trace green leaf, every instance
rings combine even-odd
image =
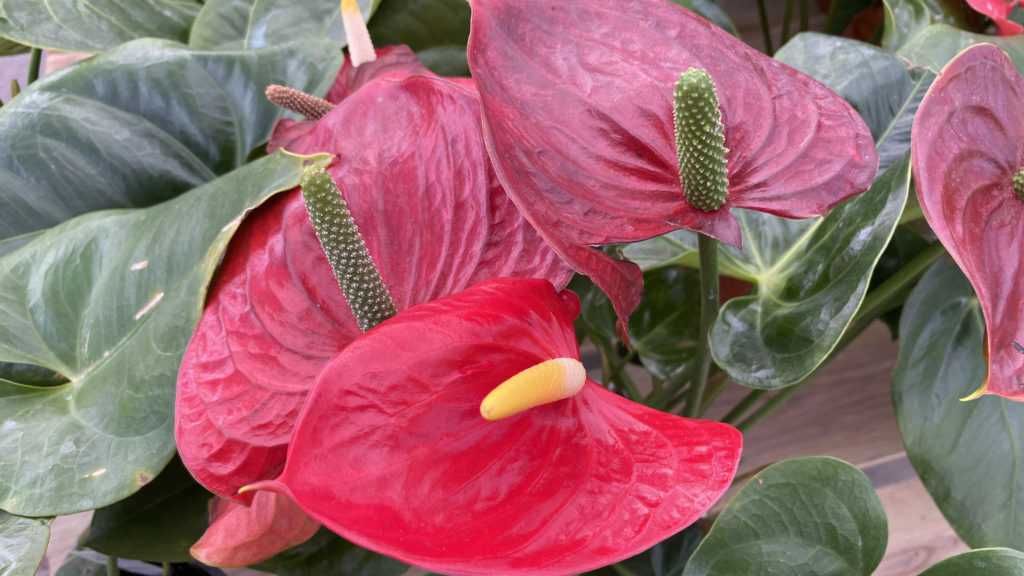
[[[133,493],[156,476],[174,454],[173,407],[177,368],[202,309],[206,286],[229,239],[244,215],[275,192],[296,186],[304,158],[277,153],[169,201],[146,209],[102,211],[79,217],[48,231],[30,244],[0,260],[0,361],[38,365],[68,377],[69,384],[45,387],[0,381],[0,508],[27,516],[67,514],[108,505]]]
[[[966,48],[979,43],[992,43],[1007,53],[1018,70],[1024,73],[1024,36],[993,36],[968,32],[943,24],[933,24],[914,36],[901,48],[897,51],[897,55],[906,59],[916,66],[927,68],[937,74],[954,57]]]
[[[637,310],[630,316],[629,333],[632,348],[644,366],[656,377],[666,380],[685,370],[695,357],[699,318],[699,274],[696,270],[669,266],[644,273],[643,296]],[[589,282],[581,292],[583,321],[611,341],[619,341],[614,328],[616,316],[610,302],[604,292]]]
[[[728,32],[734,36],[739,37],[739,33],[735,26],[724,10],[713,0],[669,0],[674,3],[684,7],[696,13]]]
[[[887,541],[887,522],[883,508],[868,478],[857,468],[840,460],[824,457],[807,457],[789,460],[773,465],[754,476],[726,507],[687,564],[684,576],[784,574],[788,576],[820,576],[825,575],[866,576],[872,573],[883,557]]]
[[[168,41],[138,40],[36,82],[0,112],[0,196],[0,240],[47,228],[76,215],[99,209],[148,206],[173,197],[243,165],[251,150],[265,142],[281,111],[265,100],[264,89],[270,83],[286,83],[307,91],[327,90],[342,60],[326,42],[303,42],[252,52],[226,53],[197,52]]]
[[[1024,477],[1018,470],[1024,463],[1024,445],[1020,442],[1024,419],[1024,405],[994,396],[985,396],[969,402],[958,401],[980,387],[988,372],[983,354],[984,321],[980,306],[968,281],[954,264],[944,260],[937,263],[921,280],[904,306],[900,327],[900,353],[893,377],[893,403],[908,458],[930,494],[957,534],[972,548],[996,546],[1024,548],[1024,513],[1018,497],[1024,490]]]
[[[623,572],[615,566],[610,566],[586,573],[586,576],[621,576],[625,573],[635,576],[681,576],[688,560],[704,537],[704,533],[698,525],[694,524],[675,535],[659,543],[653,547],[637,555],[618,563],[618,566],[629,572]]]
[[[370,33],[375,43],[381,45],[406,44],[417,53],[422,61],[435,73],[445,76],[469,76],[469,71],[466,56],[466,46],[469,34],[470,16],[470,4],[464,0],[384,0],[369,24]]]
[[[1018,576],[1024,573],[1024,554],[1016,550],[1001,548],[988,548],[965,552],[946,559],[930,567],[918,576]]]
[[[254,565],[255,569],[274,573],[278,576],[320,576],[326,574],[343,574],[347,576],[397,576],[406,572],[410,567],[394,559],[366,550],[339,537],[325,528],[321,528],[313,538],[302,544],[285,551],[264,562]]]
[[[933,22],[933,17],[925,0],[884,0],[884,19],[882,41],[882,46],[891,51],[897,50],[912,37],[923,30]]]
[[[287,43],[300,38],[332,41],[335,49],[348,44],[341,20],[339,0],[210,0],[205,3],[197,16],[188,42],[191,48],[209,50],[248,50]],[[374,7],[374,0],[356,0],[364,18],[369,18]],[[321,55],[321,59],[330,59],[331,55],[326,49]]]
[[[53,50],[75,52],[99,52],[132,40],[147,37],[166,39],[184,42],[202,4],[194,0],[91,0],[87,3],[65,0],[0,0],[0,36],[26,45]]]
[[[795,384],[810,375],[829,355],[852,319],[864,296],[874,267],[892,236],[905,202],[910,178],[909,154],[875,181],[870,190],[840,205],[824,218],[802,221],[791,221],[758,212],[735,212],[743,230],[745,249],[741,253],[730,247],[722,249],[744,259],[750,276],[756,279],[757,294],[732,299],[722,307],[710,335],[711,350],[716,363],[738,382],[756,388],[771,389]]]
[[[0,37],[0,56],[6,56],[24,53],[30,51],[30,47],[18,43],[4,38]]]
[[[910,149],[910,134],[914,116],[925,94],[935,77],[935,73],[908,65],[906,60],[869,44],[849,39],[815,33],[803,33],[796,36],[775,54],[776,59],[818,80],[841,96],[856,109],[872,132],[880,156],[879,175],[900,159]]]
[[[13,515],[0,509],[0,576],[33,576],[43,558],[48,541],[50,532],[49,525],[53,518],[29,518]]]
[[[80,545],[111,556],[155,562],[189,562],[193,560],[188,550],[202,535],[209,523],[208,502],[214,496],[195,481],[178,458],[174,458],[168,466],[150,483],[126,499],[96,511],[84,539],[80,539]]]

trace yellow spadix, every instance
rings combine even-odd
[[[481,415],[488,420],[496,420],[510,416],[541,405],[568,398],[578,393],[582,388],[586,380],[586,372],[581,362],[572,358],[558,358],[542,362],[522,371],[500,384],[485,397],[480,406]]]

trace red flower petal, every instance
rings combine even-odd
[[[571,245],[590,245],[641,240],[679,228],[694,229],[736,246],[741,242],[739,226],[728,211],[734,207],[755,209],[789,217],[806,217],[825,213],[843,200],[868,188],[877,167],[877,156],[869,130],[850,106],[821,84],[753,50],[719,28],[665,0],[563,0],[541,4],[528,0],[474,0],[468,59],[482,101],[488,142],[501,180],[525,215],[563,255]],[[678,173],[673,120],[673,84],[688,67],[704,67],[716,83],[722,111],[730,183],[727,204],[715,212],[703,212],[688,205],[683,194]],[[622,318],[631,310],[628,297],[609,292]],[[582,266],[576,270],[594,277],[602,273]]]
[[[579,358],[572,325],[580,304],[572,292],[557,293],[545,280],[492,279],[455,295],[404,311],[356,340],[325,367],[301,416],[283,475],[277,480],[256,485],[288,493],[311,515],[350,541],[427,569],[460,574],[568,574],[590,569],[634,555],[689,525],[705,512],[730,484],[740,456],[741,435],[722,423],[681,418],[635,404],[589,381],[578,395],[491,423],[481,418],[479,403],[499,383],[526,368],[556,357]]]
[[[313,536],[321,526],[286,496],[269,492],[257,492],[250,508],[228,500],[216,499],[211,509],[211,524],[199,541],[190,548],[191,554],[205,564],[220,567],[238,567],[251,565],[267,559],[280,552],[304,542]]]
[[[400,80],[413,75],[433,75],[419,60],[408,46],[389,46],[376,50],[377,60],[353,67],[350,57],[346,55],[343,65],[325,98],[328,102],[339,104],[354,92],[370,81],[377,79],[391,79]],[[269,140],[266,152],[271,153],[280,148],[288,149],[311,130],[316,122],[312,120],[304,120],[298,121],[287,118],[283,118],[276,123]]]
[[[1012,177],[1024,168],[1024,81],[1004,52],[991,45],[980,45],[967,50],[950,62],[924,97],[912,130],[912,161],[918,197],[929,224],[974,286],[986,320],[989,369],[985,392],[1024,401],[1024,354],[1017,347],[1024,343],[1024,233],[1024,200],[1019,199],[1012,186]]]
[[[511,204],[491,170],[480,136],[479,104],[472,94],[442,79],[416,77],[400,82],[369,83],[320,121],[294,149],[298,152],[332,151],[339,156],[328,171],[335,177],[399,310],[443,296],[493,276],[544,277],[563,287],[572,273]],[[248,218],[233,239],[179,373],[176,430],[180,455],[195,477],[215,493],[229,497],[241,486],[276,474],[282,464],[295,420],[309,388],[325,363],[360,333],[307,218],[298,190],[271,201]]]
[[[1024,27],[1015,22],[1008,20],[1009,15],[1018,3],[1018,0],[967,0],[967,3],[976,11],[991,18],[996,25],[999,35],[1014,35],[1024,33]]]

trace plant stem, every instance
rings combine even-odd
[[[38,80],[40,71],[42,50],[38,48],[33,48],[31,51],[31,55],[28,73],[28,85]]]
[[[638,576],[634,572],[621,565],[620,563],[611,564],[611,568],[620,576]]]
[[[799,13],[800,17],[800,31],[805,32],[809,30],[809,0],[800,0],[800,9]]]
[[[769,25],[765,0],[757,0],[759,14],[766,54],[770,55],[773,53],[770,29],[770,25]]]
[[[752,390],[723,417],[719,421],[729,424],[734,424],[756,403],[767,394],[767,390],[757,389]]]
[[[171,564],[168,562],[163,562],[162,565],[162,576],[170,576],[171,572]]]
[[[703,234],[698,234],[698,250],[700,262],[700,322],[693,373],[683,415],[691,418],[699,416],[704,389],[711,362],[709,335],[713,324],[718,314],[719,302],[718,268],[717,263],[717,240]]]
[[[723,371],[719,371],[713,376],[709,378],[708,383],[700,409],[698,416],[703,416],[710,407],[725,389],[729,381],[728,374]]]
[[[118,558],[115,556],[107,556],[107,576],[119,576],[120,573],[118,565]]]
[[[785,44],[789,40],[790,25],[796,0],[788,0],[786,6],[782,24],[782,28],[780,40],[780,46]]]
[[[868,293],[844,334],[822,364],[827,363],[859,335],[875,320],[887,311],[893,308],[905,299],[911,289],[932,264],[946,253],[945,248],[938,242],[934,242],[892,276]],[[762,421],[787,401],[810,381],[809,377],[802,381],[780,391],[756,411],[736,426],[744,434]]]
[[[626,392],[629,398],[635,401],[639,401],[641,396],[633,380],[624,369],[635,353],[631,351],[625,358],[620,357],[615,351],[612,343],[584,321],[579,324],[587,336],[597,347],[602,359],[602,378],[604,385],[613,382]]]

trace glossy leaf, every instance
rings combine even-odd
[[[968,551],[946,559],[932,566],[918,576],[963,576],[968,574],[982,576],[1017,576],[1024,572],[1024,553],[1019,551],[1005,548],[990,548]]]
[[[344,540],[326,529],[321,529],[307,542],[278,554],[273,558],[254,566],[255,569],[273,573],[277,576],[321,576],[327,574],[342,574],[346,576],[398,576],[407,572],[409,568],[406,564],[364,549]]]
[[[879,175],[903,157],[910,148],[910,135],[914,116],[925,94],[935,77],[934,72],[909,65],[905,59],[866,43],[844,38],[814,33],[802,33],[796,36],[775,54],[775,58],[818,80],[836,92],[854,107],[868,126],[876,143],[879,156]]]
[[[132,40],[149,37],[185,42],[201,4],[194,0],[133,0],[129,2],[118,0],[92,0],[86,4],[71,1],[3,0],[0,4],[0,36],[34,47],[71,52],[99,52]]]
[[[870,576],[881,560],[887,544],[887,522],[884,510],[868,478],[857,468],[840,460],[823,457],[804,457],[778,463],[756,474],[725,508],[687,564],[683,576],[786,574],[790,576],[816,576],[827,574]]]
[[[1017,173],[1024,173],[1024,80],[1004,53],[990,44],[969,48],[948,65],[927,94],[913,127],[913,167],[919,202],[931,228],[969,279],[980,300],[988,329],[986,347],[989,360],[989,375],[976,383],[980,391],[1024,400],[1024,301],[1019,297],[1024,287],[1024,231],[1019,224],[1024,218],[1024,194],[1015,191],[1012,181]]]
[[[646,368],[654,375],[665,380],[683,371],[694,360],[699,326],[699,277],[697,271],[674,267],[664,267],[644,274],[644,297],[631,318],[629,334],[632,349]],[[591,284],[581,295],[583,320],[609,340],[613,340],[617,337],[614,330],[615,314],[606,296]]]
[[[1024,36],[1001,37],[972,33],[943,24],[934,24],[912,38],[896,54],[905,58],[915,65],[928,68],[937,74],[953,58],[968,47],[982,43],[994,44],[1008,54],[1018,70],[1024,70]]]
[[[297,152],[326,150],[338,155],[329,171],[335,179],[398,310],[455,292],[491,276],[518,276],[547,278],[563,287],[572,273],[526,222],[502,190],[490,168],[480,135],[479,104],[472,94],[444,79],[415,77],[402,82],[370,82],[350,96],[291,148]],[[267,206],[247,220],[227,255],[200,324],[181,368],[177,401],[177,438],[182,459],[201,483],[222,496],[233,497],[241,486],[276,475],[282,465],[296,418],[315,379],[327,361],[360,334],[307,217],[301,196],[296,192]]]
[[[533,279],[490,279],[460,293],[408,309],[363,335],[332,360],[321,373],[300,418],[282,476],[256,486],[287,492],[310,514],[332,530],[361,545],[426,569],[464,574],[566,574],[597,567],[632,556],[686,527],[706,511],[729,485],[738,462],[741,439],[737,430],[716,422],[684,419],[635,404],[589,381],[573,398],[539,406],[500,421],[483,420],[479,402],[498,384],[527,368],[553,358],[580,358],[571,323],[579,310],[578,298],[570,292],[557,293],[547,281]]]
[[[277,48],[241,53],[212,53],[191,51],[176,43],[141,39],[40,80],[0,110],[0,133],[11,136],[0,140],[0,205],[0,238],[8,238],[51,227],[75,215],[106,208],[142,207],[164,201],[243,165],[251,150],[265,141],[281,111],[265,100],[264,89],[269,83],[283,83],[312,92],[324,91],[342,59],[326,50],[324,42],[301,42]]]
[[[536,4],[526,1],[474,0],[469,62],[483,105],[488,149],[505,188],[535,226],[574,269],[590,276],[611,298],[620,319],[620,332],[639,299],[639,270],[593,249],[591,245],[642,240],[679,228],[694,229],[736,246],[741,243],[741,229],[729,211],[739,207],[799,218],[822,214],[843,200],[867,189],[877,166],[877,156],[867,128],[849,105],[821,84],[770,59],[692,13],[662,0],[567,0],[546,7],[543,18],[536,17]],[[687,204],[681,189],[672,116],[674,84],[688,67],[705,68],[717,86],[728,156],[729,195],[719,210],[704,212]]]
[[[299,38],[312,39],[327,39],[337,46],[345,46],[347,41],[342,23],[338,0],[304,0],[297,2],[290,0],[207,0],[195,19],[188,42],[193,49],[221,51],[230,50],[248,50],[289,43]],[[372,0],[356,0],[364,18],[369,18],[376,3]],[[330,61],[332,51],[325,49],[319,58]]]
[[[155,562],[192,562],[189,547],[203,532],[207,525],[207,503],[212,495],[195,482],[178,459],[174,460],[150,483],[128,498],[95,511],[88,530],[78,543],[83,546],[114,557]]]
[[[443,76],[469,76],[469,71],[466,59],[466,44],[469,36],[470,20],[470,4],[462,0],[385,0],[369,23],[369,32],[377,45],[407,45],[415,51],[424,64],[434,72]]]
[[[49,526],[52,518],[30,518],[13,515],[0,509],[0,576],[33,576],[43,558],[49,538],[50,532]]]
[[[874,267],[893,234],[905,202],[909,185],[909,160],[905,157],[877,180],[868,192],[843,204],[823,219],[795,223],[752,212],[743,212],[739,218],[750,241],[743,255],[758,287],[756,294],[732,299],[722,307],[710,335],[711,349],[716,363],[738,382],[752,387],[768,389],[791,385],[807,377],[825,360],[842,335],[865,295]]]
[[[188,340],[198,320],[206,285],[242,215],[278,191],[296,185],[303,158],[276,154],[169,201],[147,209],[97,212],[68,221],[0,261],[0,361],[34,364],[59,372],[71,382],[47,388],[0,381],[0,422],[4,422],[0,443],[0,508],[24,515],[68,514],[107,505],[130,495],[154,478],[174,454],[173,425],[174,382]]]
[[[1024,479],[1018,472],[1024,461],[1024,448],[1019,441],[1024,421],[1024,405],[990,395],[968,402],[957,401],[973,391],[986,372],[983,347],[984,323],[980,307],[967,280],[952,262],[940,261],[922,278],[905,305],[900,324],[900,354],[893,376],[893,403],[907,455],[931,496],[958,535],[971,547],[1000,546],[1024,547],[1024,516],[1018,496],[1024,489]]]
[[[222,567],[239,567],[259,563],[308,540],[319,530],[320,524],[311,518],[286,496],[264,491],[257,492],[249,507],[230,500],[218,498],[211,504],[211,526],[191,548],[192,555],[207,565]]]
[[[882,41],[882,46],[891,52],[897,50],[911,38],[932,23],[932,15],[927,4],[926,0],[884,0],[884,19]]]

